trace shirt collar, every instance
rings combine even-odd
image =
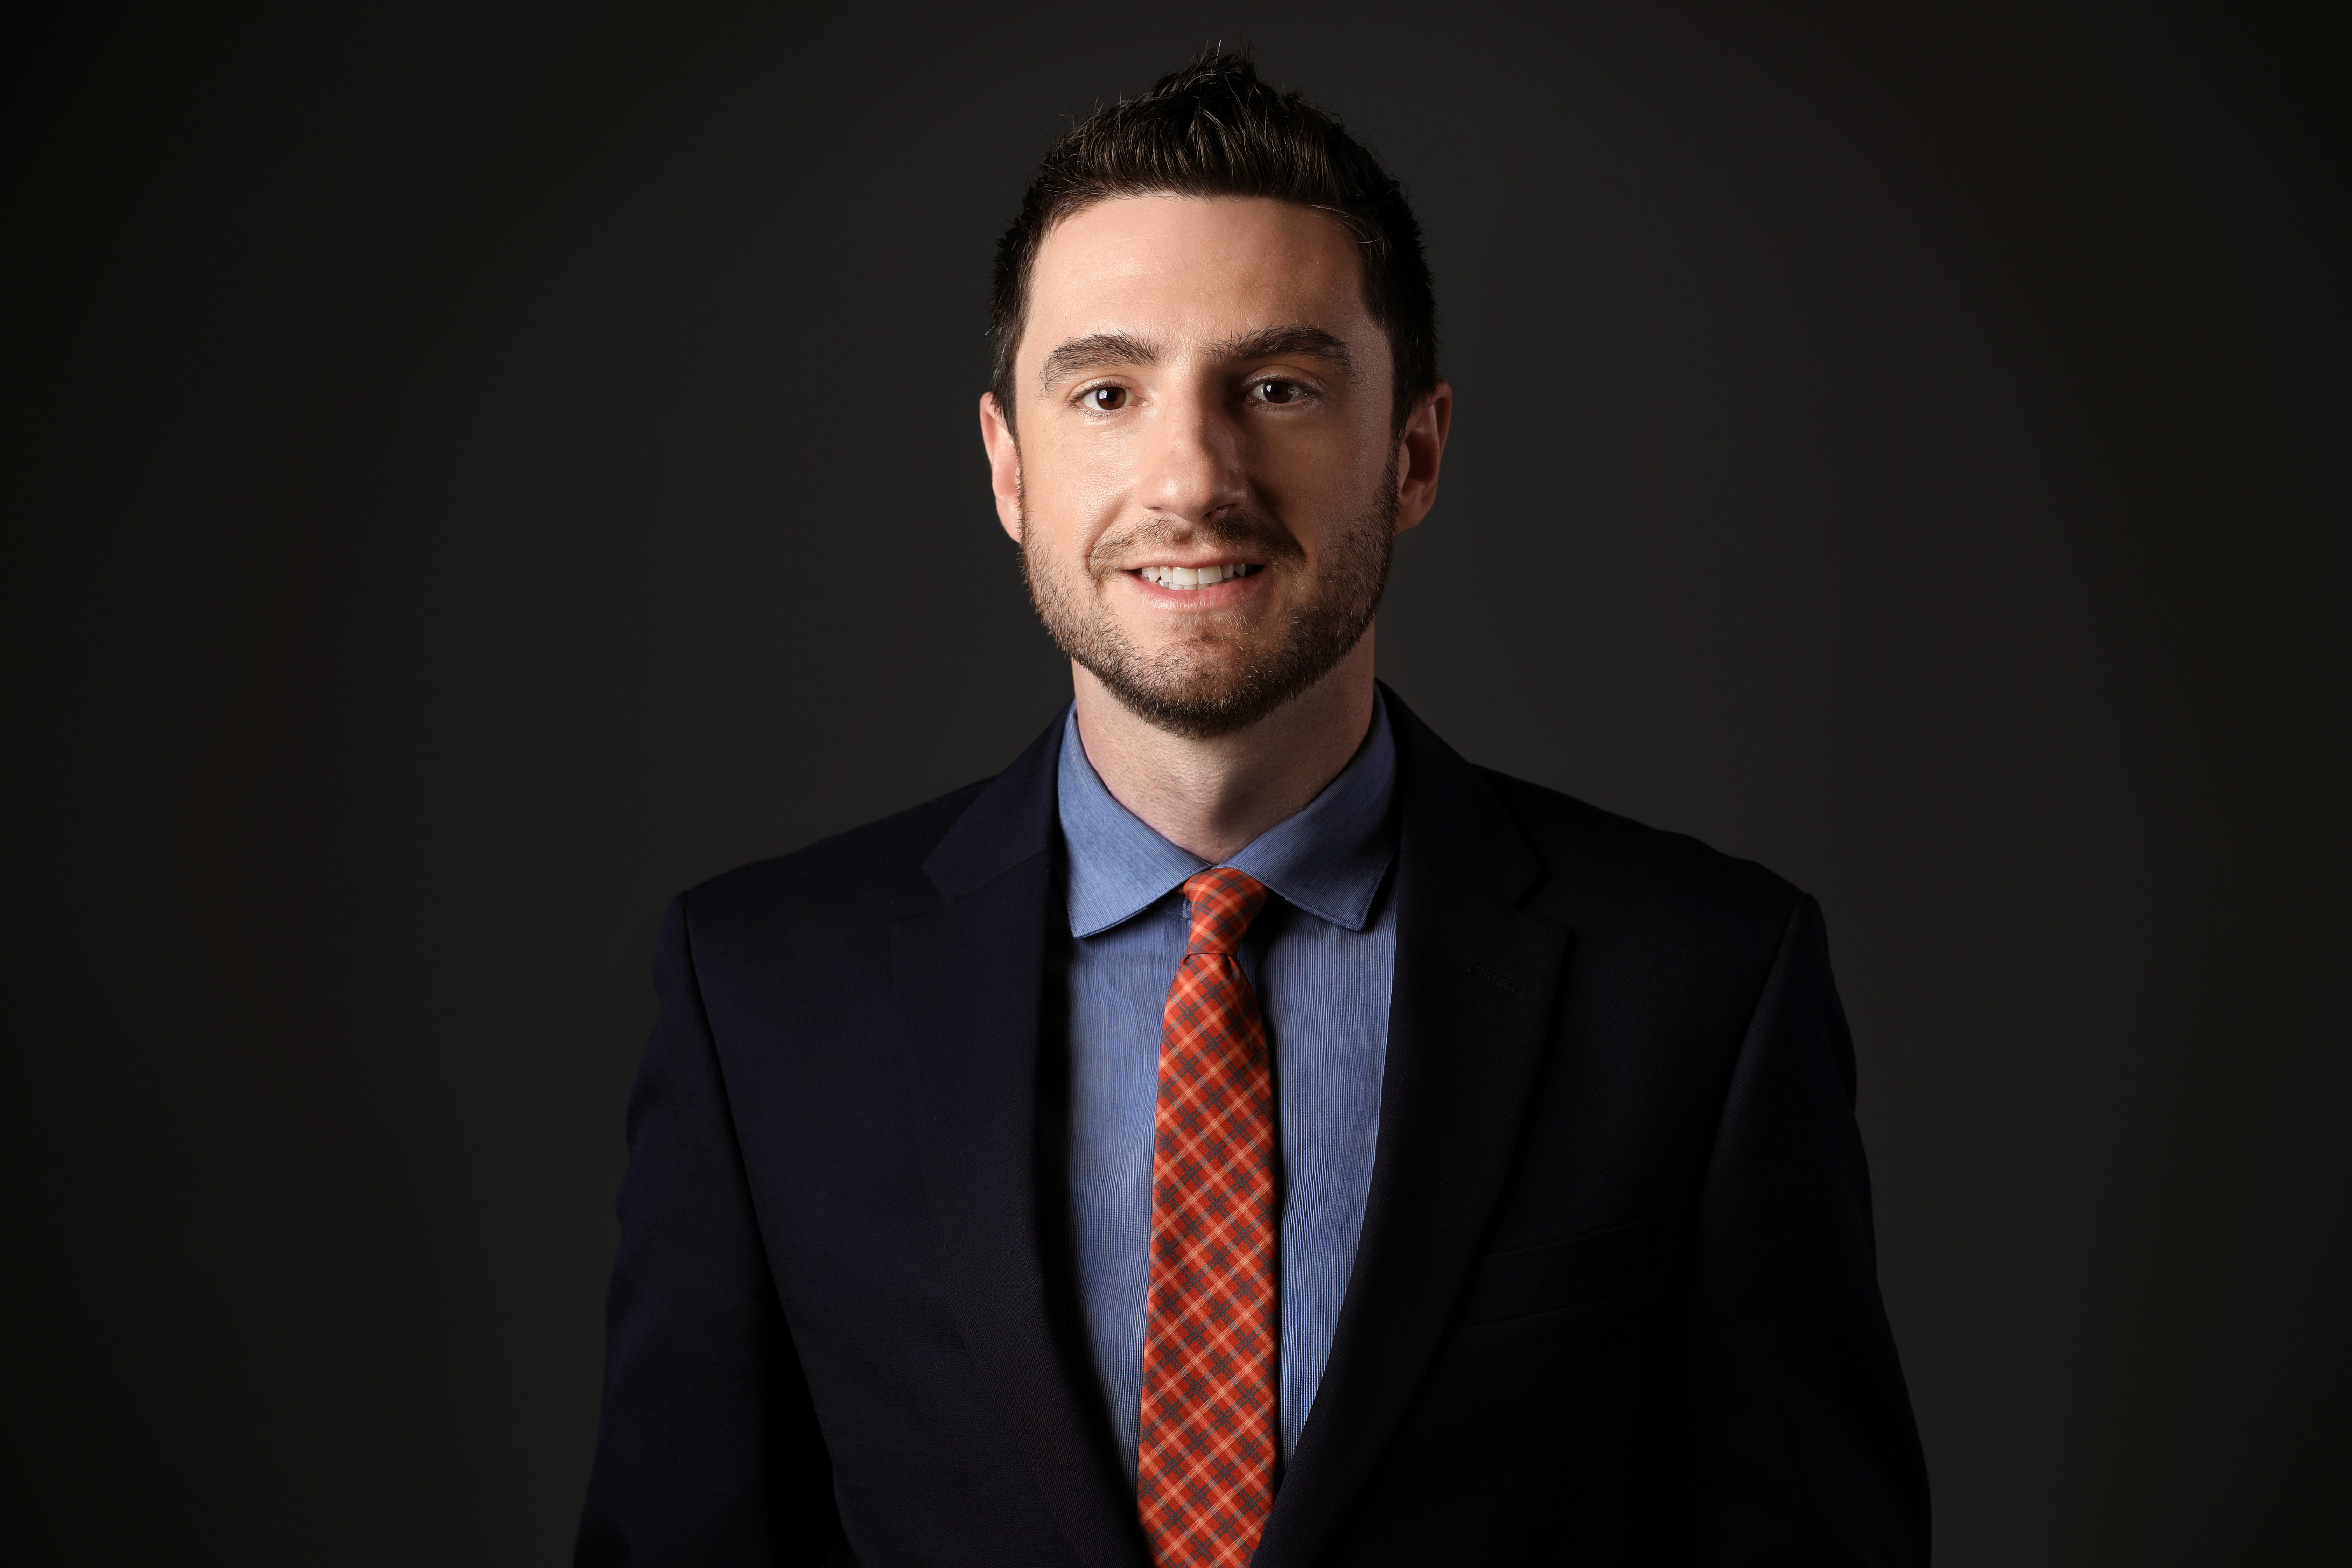
[[[1361,931],[1394,849],[1395,749],[1382,699],[1376,698],[1370,729],[1352,761],[1308,805],[1261,835],[1224,864],[1247,873],[1293,905],[1350,931]],[[1087,759],[1079,736],[1073,705],[1066,717],[1058,772],[1058,816],[1068,851],[1067,905],[1073,936],[1093,936],[1141,912],[1210,864],[1173,844],[1132,814],[1110,794]]]

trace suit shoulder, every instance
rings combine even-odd
[[[1478,772],[1549,872],[1568,889],[1648,905],[1664,904],[1718,916],[1761,920],[1778,931],[1806,895],[1780,876],[1757,862],[1727,855],[1689,835],[1656,828],[1554,790],[1482,767]]]
[[[703,928],[815,914],[831,921],[888,918],[929,892],[922,863],[988,784],[982,780],[902,811],[814,842],[790,853],[744,865],[690,888],[679,897],[691,923]]]

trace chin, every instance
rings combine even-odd
[[[1093,668],[1093,673],[1120,704],[1155,728],[1192,739],[1210,739],[1235,732],[1263,721],[1297,693],[1292,683],[1268,681],[1266,666],[1246,657],[1183,662],[1166,658],[1140,668],[1132,664]]]
[[[1170,650],[1129,674],[1129,683],[1147,687],[1173,702],[1214,707],[1243,700],[1268,661],[1255,650],[1223,647],[1206,653],[1191,647]]]

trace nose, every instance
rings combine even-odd
[[[1222,399],[1210,388],[1196,388],[1163,396],[1156,419],[1149,422],[1138,479],[1138,499],[1155,513],[1200,523],[1244,500],[1246,491],[1240,434]]]

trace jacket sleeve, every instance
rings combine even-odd
[[[1832,976],[1820,907],[1805,897],[1792,913],[1737,1059],[1700,1196],[1691,1264],[1682,1479],[1689,1561],[1713,1568],[1770,1564],[1914,1565],[1928,1562],[1929,1501],[1924,1458],[1877,1282],[1868,1174],[1855,1117],[1853,1044]]]
[[[687,903],[678,900],[665,915],[655,969],[660,1012],[632,1095],[628,1118],[629,1165],[619,1199],[620,1245],[608,1298],[608,1340],[599,1438],[575,1556],[580,1568],[765,1568],[824,1562],[840,1540],[830,1463],[762,1245],[694,961]]]

